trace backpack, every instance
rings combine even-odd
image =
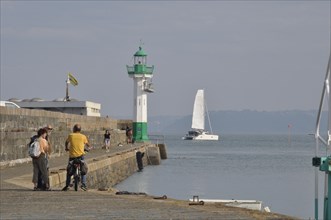
[[[31,158],[37,158],[39,157],[41,153],[39,139],[37,138],[29,145],[28,149],[28,153]]]

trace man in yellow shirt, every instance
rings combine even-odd
[[[77,158],[84,160],[85,150],[85,146],[87,146],[89,150],[90,146],[88,140],[86,136],[80,133],[81,131],[81,127],[79,124],[75,124],[73,128],[73,133],[69,134],[69,135],[65,143],[65,150],[70,152],[69,153],[69,162]],[[71,178],[72,175],[67,171],[67,173],[66,186],[61,190],[66,191],[67,191],[69,187]],[[86,173],[84,176],[83,173],[81,177],[81,181],[82,183],[81,188],[85,191],[87,190],[86,183]]]

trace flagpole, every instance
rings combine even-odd
[[[65,101],[70,101],[69,92],[69,85],[70,83],[69,74],[68,74],[66,82],[66,94]]]

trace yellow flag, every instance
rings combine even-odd
[[[78,84],[78,82],[74,76],[70,73],[68,73],[69,80],[72,85],[77,86]]]

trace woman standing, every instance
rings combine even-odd
[[[104,140],[106,151],[107,152],[109,152],[110,144],[110,132],[107,130],[106,129],[104,136]]]
[[[40,151],[41,153],[39,157],[35,158],[32,159],[33,165],[33,177],[32,181],[34,185],[34,188],[35,192],[38,188],[37,189],[38,179],[38,175],[39,171],[41,173],[41,177],[45,185],[45,189],[46,191],[50,190],[49,183],[49,177],[47,167],[47,153],[48,155],[50,149],[48,143],[46,139],[47,134],[47,130],[43,128],[38,130],[38,132],[37,136],[40,146]]]

